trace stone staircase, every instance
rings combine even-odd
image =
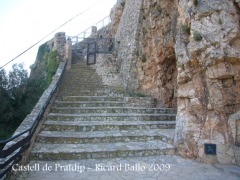
[[[175,110],[170,108],[155,108],[156,104],[155,100],[150,97],[128,97],[128,94],[119,88],[107,87],[102,85],[101,79],[92,68],[82,63],[73,65],[73,68],[65,73],[59,88],[58,96],[46,120],[43,125],[42,131],[38,135],[30,154],[30,159],[34,161],[65,160],[90,159],[125,157],[159,155],[171,155],[175,153],[175,149],[172,144],[173,142],[175,123]]]

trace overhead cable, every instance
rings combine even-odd
[[[53,30],[48,34],[42,38],[34,44],[32,45],[24,51],[18,55],[14,58],[9,61],[1,67],[0,66],[0,70],[10,63],[17,59],[19,57],[24,54],[38,44],[43,40],[49,36],[53,33],[57,31],[59,29],[67,24],[74,19],[90,10],[91,9],[103,0],[98,0],[95,4],[91,5],[91,6],[80,13],[74,16],[70,19],[55,29]]]

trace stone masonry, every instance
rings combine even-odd
[[[119,41],[119,47],[117,56],[116,60],[120,65],[120,71],[122,75],[122,84],[125,89],[128,89],[133,90],[137,89],[138,84],[136,76],[137,76],[136,72],[132,71],[132,68],[136,63],[134,56],[134,52],[136,51],[137,47],[137,37],[138,33],[139,23],[140,10],[142,5],[142,1],[130,0],[125,1],[125,6],[121,18],[118,29],[117,29],[115,37],[116,41]],[[135,78],[136,82],[133,81]]]

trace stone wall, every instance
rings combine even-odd
[[[137,40],[139,29],[139,19],[141,10],[140,10],[142,5],[142,1],[134,0],[126,0],[121,18],[120,22],[117,27],[117,30],[115,35],[115,39],[119,46],[118,49],[117,56],[116,60],[119,65],[120,69],[120,72],[122,76],[122,85],[125,89],[129,90],[133,90],[137,89],[138,85],[138,81],[136,69],[136,68],[133,67],[136,65],[136,59],[134,56],[134,52],[136,52],[137,48]]]
[[[49,41],[52,43],[52,51],[57,50],[59,58],[60,58],[61,61],[65,54],[65,49],[66,39],[65,32],[59,32],[57,33],[56,33],[53,39]]]
[[[117,0],[117,2],[111,10],[110,14],[111,24],[111,33],[113,37],[114,37],[116,33],[119,28],[119,26],[123,12],[125,6],[126,0]]]
[[[95,65],[91,65],[92,68],[96,69],[97,74],[101,76],[102,78],[103,85],[117,87],[121,87],[122,83],[122,77],[120,73],[119,74],[119,70],[115,60],[114,59],[112,54],[98,54],[97,56],[97,60]]]
[[[179,14],[178,25],[179,30],[176,40],[175,51],[177,59],[178,69],[178,75],[177,79],[178,87],[178,109],[175,142],[181,155],[197,159],[206,162],[215,162],[227,164],[235,163],[234,152],[235,137],[229,124],[229,117],[240,109],[240,55],[239,51],[240,47],[239,18],[239,6],[233,1],[223,0],[207,1],[203,0],[193,1],[183,0],[178,3],[178,10]],[[205,155],[204,150],[204,143],[212,143],[217,145],[217,156]]]
[[[104,53],[97,54],[96,59],[96,64],[90,66],[95,69],[96,69],[97,74],[101,76],[102,77],[103,85],[115,87],[121,87],[122,83],[122,77],[119,71],[119,67],[115,59],[116,55],[116,51],[118,47],[117,43],[115,48],[115,51],[111,54],[102,54]],[[94,41],[94,38],[99,38],[101,42],[101,38],[112,38],[111,24],[110,24],[93,33],[90,37],[79,43],[82,45],[80,46],[83,53],[81,55],[80,61],[87,62],[87,43],[90,41]]]

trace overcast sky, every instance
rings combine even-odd
[[[57,31],[58,32],[66,32],[66,35],[73,36],[78,34],[98,21],[110,14],[110,10],[116,2],[116,0],[0,0],[0,67],[12,59],[58,27],[76,15],[91,7],[91,9],[81,15]],[[29,51],[13,62],[5,67],[6,70],[10,69],[13,63],[17,63],[24,62],[26,70],[32,64],[34,63],[38,48],[42,44],[53,37],[56,32],[44,39],[44,40],[34,48]]]

